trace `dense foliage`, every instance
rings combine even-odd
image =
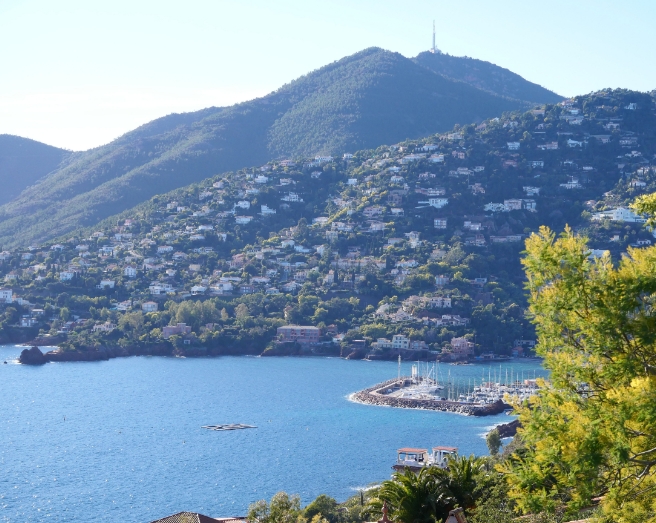
[[[477,59],[456,57],[447,54],[439,53],[423,52],[413,59],[417,63],[447,77],[467,83],[477,88],[510,98],[538,103],[557,103],[561,101],[562,97],[551,91],[526,80],[517,74],[488,62]]]
[[[70,157],[70,152],[25,138],[5,134],[0,136],[0,188],[0,205],[7,203],[18,196],[24,190],[49,173],[57,169],[64,160]]]
[[[524,510],[555,509],[565,503],[573,512],[589,505],[594,497],[604,496],[602,503],[607,520],[621,523],[656,521],[656,476],[653,469],[656,464],[656,322],[653,304],[656,293],[656,247],[633,249],[614,266],[609,255],[591,262],[586,240],[567,229],[559,239],[547,227],[527,240],[526,269],[530,294],[530,312],[537,326],[539,338],[538,353],[545,357],[545,365],[551,372],[550,381],[530,405],[522,408],[523,438],[526,447],[508,468],[512,485],[511,494]]]
[[[219,176],[156,197],[131,210],[44,247],[0,253],[0,275],[31,307],[50,311],[33,319],[17,318],[45,334],[65,334],[64,348],[79,350],[119,347],[127,351],[188,354],[277,353],[283,348],[271,345],[278,327],[285,324],[313,325],[331,331],[312,352],[392,359],[399,353],[376,341],[403,334],[414,347],[407,357],[451,357],[454,338],[472,343],[474,354],[510,355],[518,341],[529,345],[535,334],[525,315],[524,276],[520,262],[521,239],[544,223],[559,231],[568,223],[590,239],[591,257],[607,250],[617,258],[631,245],[648,245],[653,239],[640,220],[614,221],[595,214],[626,205],[639,194],[656,189],[656,177],[649,161],[656,149],[653,103],[648,95],[620,90],[596,93],[539,110],[510,114],[445,134],[359,152],[348,158],[276,162]],[[191,329],[189,336],[164,338],[163,328],[185,322]],[[126,314],[143,316],[139,329],[119,320]],[[3,328],[4,339],[12,339],[19,325],[6,321]],[[158,312],[138,310],[152,300]],[[301,347],[286,346],[283,353],[299,353]],[[612,123],[612,134],[596,135]],[[66,326],[76,316],[81,321]]]
[[[295,157],[320,153],[334,154],[449,130],[456,123],[462,124],[521,107],[523,102],[511,101],[434,73],[397,54],[373,48],[345,58],[302,77],[265,97],[226,108],[211,108],[183,115],[170,115],[147,124],[105,146],[74,155],[68,163],[0,208],[0,246],[23,246],[51,239],[81,226],[90,226],[107,217],[132,207],[157,194],[196,182],[218,173],[263,163],[280,155]]]

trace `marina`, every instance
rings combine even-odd
[[[445,378],[440,376],[439,364],[417,363],[412,364],[410,376],[401,376],[401,363],[399,359],[397,378],[380,383],[351,395],[350,400],[357,402],[372,405],[443,411],[475,416],[493,415],[512,410],[512,404],[526,400],[538,392],[538,383],[535,373],[533,378],[525,378],[524,373],[518,374],[512,367],[504,370],[501,366],[498,370],[487,367],[487,378],[484,371],[480,379],[469,377],[466,382],[452,377],[450,370]]]

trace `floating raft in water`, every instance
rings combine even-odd
[[[237,430],[242,429],[257,428],[256,426],[243,424],[227,424],[223,425],[212,425],[202,426],[202,428],[210,430],[218,431],[222,431]]]

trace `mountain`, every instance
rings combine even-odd
[[[54,147],[29,139],[11,135],[3,134],[0,137],[0,185],[3,189],[0,193],[0,204],[7,203],[17,196],[25,189],[47,174],[55,170],[71,153],[65,150]]]
[[[438,74],[397,53],[371,48],[333,63],[298,79],[262,98],[225,108],[209,108],[194,113],[169,115],[149,123],[104,146],[77,155],[66,165],[0,208],[0,244],[6,247],[41,242],[82,226],[88,226],[160,193],[200,180],[217,173],[259,164],[280,156],[292,157],[342,153],[447,130],[455,124],[477,121],[525,106],[523,102],[502,97]]]
[[[461,81],[480,89],[500,96],[537,103],[557,103],[563,100],[561,96],[532,82],[509,70],[485,61],[466,57],[457,57],[446,54],[438,53],[423,52],[413,59],[416,63],[448,78]]]

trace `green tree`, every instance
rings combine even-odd
[[[316,516],[324,517],[329,523],[336,523],[339,518],[339,507],[336,500],[324,494],[320,495],[313,501],[305,507],[303,514],[306,519],[313,521]]]
[[[499,431],[495,428],[488,433],[486,437],[486,443],[490,453],[492,456],[496,456],[499,452],[500,448],[502,444],[501,438],[499,434]]]
[[[60,310],[60,319],[65,322],[70,318],[70,310],[66,307],[62,307]]]
[[[530,311],[539,336],[537,350],[552,375],[529,406],[519,406],[524,448],[515,454],[503,470],[509,474],[510,494],[525,512],[552,511],[565,504],[571,513],[589,504],[594,497],[603,496],[603,512],[621,523],[656,521],[656,335],[656,248],[630,249],[615,268],[609,256],[590,261],[586,239],[578,236],[568,229],[558,238],[544,226],[527,240],[524,261],[530,295]]]
[[[279,492],[271,498],[269,503],[264,499],[250,505],[248,510],[247,519],[250,523],[294,523],[303,521],[300,505],[300,498],[298,495],[290,496],[284,492]]]

